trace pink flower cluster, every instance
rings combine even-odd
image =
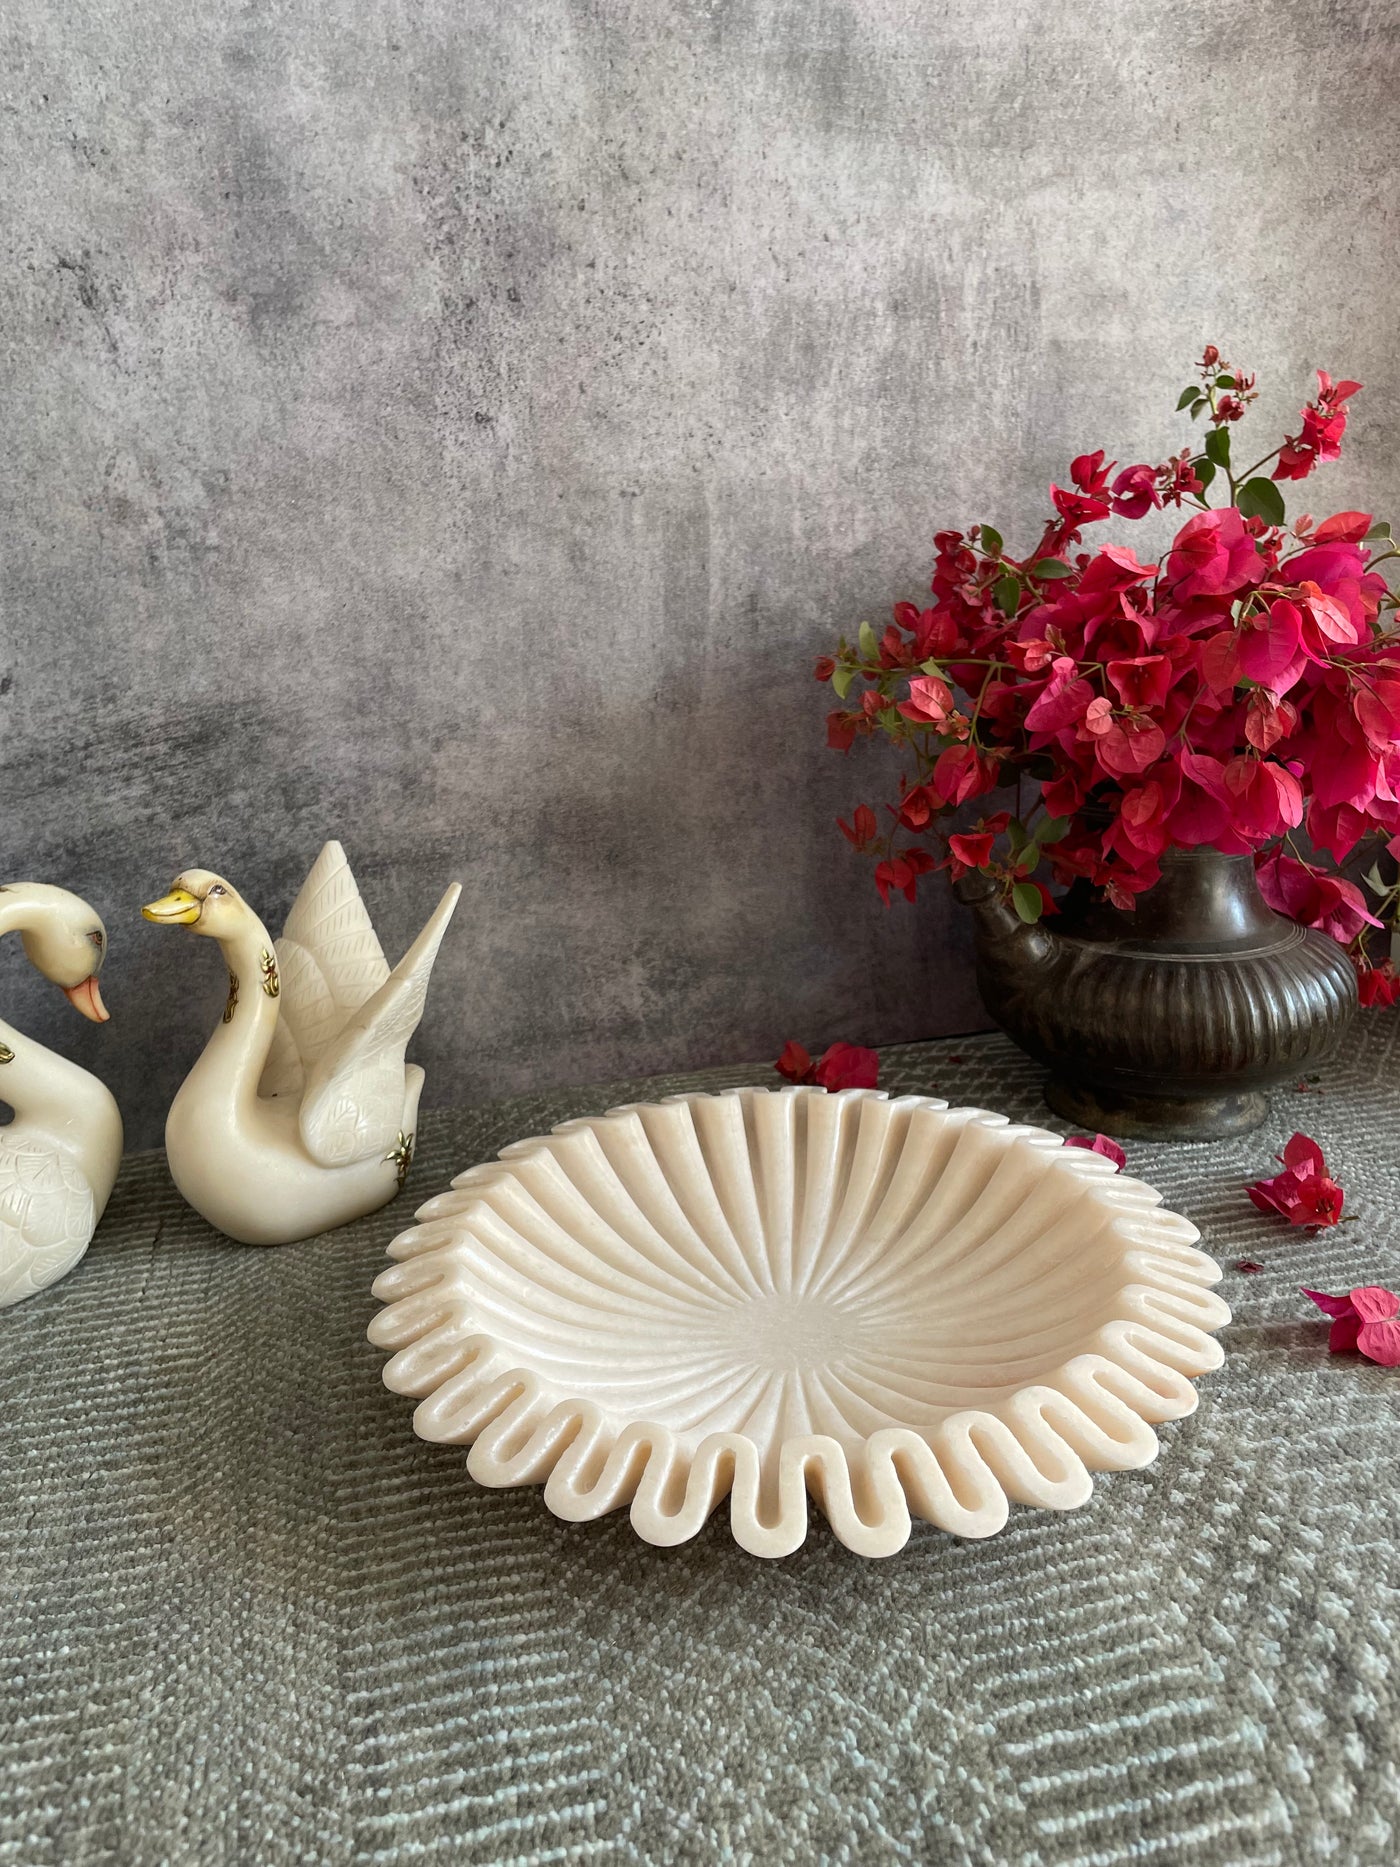
[[[840,829],[874,864],[880,894],[915,897],[920,877],[936,870],[988,873],[1027,921],[1055,907],[1037,870],[1059,885],[1081,880],[1124,909],[1157,880],[1166,849],[1210,845],[1229,853],[1257,852],[1261,889],[1276,909],[1358,948],[1364,928],[1381,924],[1358,887],[1333,871],[1369,836],[1400,852],[1400,635],[1388,625],[1397,602],[1375,565],[1393,555],[1387,529],[1357,511],[1287,522],[1278,481],[1296,480],[1338,454],[1356,384],[1322,374],[1297,435],[1237,473],[1230,446],[1255,384],[1209,349],[1179,406],[1210,417],[1203,450],[1121,468],[1100,450],[1074,458],[1035,550],[1016,559],[990,525],[937,534],[929,604],[898,603],[881,636],[869,624],[816,667],[843,704],[828,717],[828,742],[840,750],[874,734],[893,740],[910,761],[884,819],[864,803]],[[1160,563],[1144,562],[1125,544],[1083,545],[1085,531],[1110,518],[1133,520],[1164,506],[1192,508]],[[1039,781],[1040,817],[999,810],[953,829],[951,813],[1025,776]],[[1206,489],[1224,484],[1227,502],[1210,506]],[[1389,973],[1371,988],[1374,1003],[1389,989]]]
[[[1400,975],[1388,958],[1378,965],[1372,963],[1361,953],[1357,963],[1359,1001],[1363,1007],[1387,1007],[1395,1004],[1400,996]]]
[[[1346,404],[1363,386],[1358,382],[1344,380],[1335,384],[1326,372],[1319,370],[1319,391],[1315,400],[1302,411],[1302,427],[1299,435],[1287,437],[1280,449],[1273,475],[1274,480],[1296,480],[1306,478],[1320,461],[1334,460],[1340,454],[1342,437],[1347,424]]]
[[[1336,1225],[1341,1219],[1345,1196],[1342,1187],[1329,1176],[1321,1148],[1315,1140],[1302,1133],[1294,1133],[1279,1157],[1284,1171],[1246,1187],[1251,1202],[1261,1211],[1278,1213],[1294,1225],[1318,1229]]]
[[[805,1048],[794,1040],[789,1040],[774,1066],[778,1073],[794,1084],[818,1086],[832,1092],[850,1088],[873,1088],[878,1085],[879,1054],[873,1049],[844,1042],[832,1043],[815,1063]]]

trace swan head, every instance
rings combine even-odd
[[[179,875],[166,895],[142,907],[142,917],[155,924],[188,926],[193,932],[220,940],[232,937],[247,927],[251,911],[233,886],[218,874],[201,869],[190,869]]]
[[[34,904],[44,910],[23,927],[22,939],[27,958],[44,977],[61,988],[75,1008],[94,1022],[107,1022],[110,1016],[101,998],[97,978],[106,956],[107,938],[102,921],[84,900],[62,888],[30,884],[28,894],[41,898]]]

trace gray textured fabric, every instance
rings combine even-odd
[[[0,1862],[32,1867],[104,1863],[655,1862],[1213,1863],[1396,1859],[1400,1565],[1394,1538],[1400,1374],[1325,1353],[1325,1330],[1296,1287],[1399,1282],[1396,1015],[1371,1013],[1321,1086],[1279,1096],[1269,1128],[1229,1145],[1130,1149],[1130,1164],[1198,1223],[1221,1262],[1260,1258],[1264,1274],[1226,1273],[1228,1361],[1149,1470],[1099,1479],[1090,1505],[1067,1517],[1022,1511],[989,1543],[960,1543],[925,1527],[889,1562],[856,1559],[818,1525],[799,1554],[770,1566],[737,1550],[722,1519],[677,1552],[641,1545],[623,1516],[576,1528],[553,1520],[536,1491],[483,1492],[465,1476],[463,1451],[419,1444],[364,1335],[384,1246],[410,1205],[319,1240],[269,1253],[221,1242],[182,1207],[156,1154],[131,1158],[90,1256],[69,1280],[0,1319],[3,1775]],[[737,1069],[507,1102],[430,1120],[410,1188],[421,1200],[461,1167],[558,1119],[643,1095],[767,1078]],[[883,1081],[1042,1120],[1035,1068],[998,1038],[888,1051]],[[1312,1240],[1252,1211],[1241,1190],[1295,1126],[1322,1140],[1358,1221]]]

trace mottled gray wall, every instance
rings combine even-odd
[[[826,753],[810,661],[837,630],[921,585],[935,523],[995,514],[1010,538],[1030,527],[1051,474],[1083,444],[1157,458],[1184,367],[1211,336],[1263,372],[1261,426],[1294,413],[1315,362],[1365,379],[1350,455],[1320,506],[1388,504],[1400,395],[1394,340],[1395,9],[1265,0],[1057,0],[494,0],[13,1],[0,66],[3,408],[2,872],[63,882],[87,893],[111,924],[110,1029],[87,1031],[10,950],[0,963],[7,1012],[107,1071],[145,1142],[224,996],[213,952],[139,923],[135,907],[192,861],[224,869],[277,919],[326,833],[346,841],[393,957],[452,875],[467,886],[419,1043],[432,1102],[634,1069],[774,1053],[784,1037],[908,1038],[978,1023],[964,932],[937,888],[917,911],[884,911],[831,825],[874,774]]]

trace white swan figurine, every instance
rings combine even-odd
[[[172,1104],[166,1123],[166,1155],[174,1181],[189,1204],[227,1236],[251,1244],[282,1244],[345,1224],[386,1204],[402,1186],[411,1157],[424,1071],[405,1062],[406,1045],[420,1022],[435,956],[461,891],[454,883],[398,965],[390,972],[340,843],[326,843],[274,944],[256,913],[226,879],[204,869],[190,869],[178,877],[169,893],[141,909],[147,921],[185,926],[218,942],[229,973],[229,992],[222,1018]]]
[[[0,1101],[10,1104],[15,1118],[0,1130],[0,1309],[16,1303],[62,1278],[83,1256],[112,1189],[122,1151],[122,1122],[114,1097],[96,1077],[0,1021]],[[16,883],[0,886],[0,934],[20,931],[28,958],[85,1016],[99,1023],[108,1019],[96,978],[106,953],[106,935],[101,920],[87,903],[65,889],[42,884]]]

